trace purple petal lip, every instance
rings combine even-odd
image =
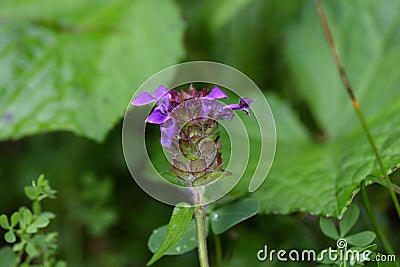
[[[140,94],[132,100],[131,104],[135,106],[140,106],[148,104],[152,102],[155,102],[156,100],[150,93],[146,92],[143,92]]]
[[[157,100],[161,99],[164,100],[168,100],[163,98],[168,97],[168,94],[166,94],[170,91],[163,85],[162,85],[158,87],[154,93],[154,98]]]
[[[214,87],[211,91],[207,96],[205,96],[206,98],[215,99],[228,98],[228,97],[222,90],[217,87]]]
[[[155,124],[160,124],[164,123],[168,116],[161,111],[159,107],[155,108],[153,112],[147,117],[146,122],[152,123]]]
[[[223,108],[225,109],[240,110],[241,110],[245,111],[247,115],[250,115],[249,109],[250,107],[250,103],[255,102],[255,99],[247,98],[248,97],[244,97],[240,99],[239,104],[233,104],[227,105]]]

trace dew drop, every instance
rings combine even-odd
[[[212,220],[214,221],[218,220],[219,216],[218,214],[214,213],[212,216]]]

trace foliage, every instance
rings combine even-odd
[[[13,246],[3,247],[0,252],[0,266],[9,267],[19,266],[24,267],[30,266],[61,267],[66,266],[65,262],[56,260],[55,255],[57,251],[57,232],[51,232],[45,233],[42,229],[48,226],[51,219],[55,219],[55,214],[46,211],[42,211],[42,207],[41,202],[47,198],[55,198],[57,192],[51,188],[48,181],[42,174],[37,181],[32,181],[32,186],[28,186],[24,188],[25,194],[32,202],[32,208],[21,207],[8,218],[6,214],[0,215],[0,226],[7,231],[4,236],[5,241]]]
[[[138,87],[142,82],[155,72],[177,62],[183,54],[181,41],[183,26],[176,5],[171,1],[130,1],[122,0],[110,2],[102,0],[96,1],[68,1],[57,3],[47,0],[34,1],[19,1],[17,5],[12,1],[1,1],[0,6],[0,16],[2,23],[0,30],[0,54],[3,55],[0,64],[1,75],[0,94],[0,140],[7,140],[48,131],[70,130],[79,135],[99,141],[103,141],[107,133],[121,117],[132,94],[132,88]],[[152,12],[158,9],[162,12]]]

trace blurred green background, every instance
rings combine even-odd
[[[267,94],[273,93],[290,108],[309,138],[316,144],[347,130],[336,131],[324,126],[324,121],[351,114],[329,114],[333,91],[343,93],[338,98],[347,100],[334,69],[324,68],[333,64],[321,31],[313,40],[314,29],[320,29],[319,21],[307,18],[316,18],[312,0],[245,0],[107,1],[65,1],[58,3],[49,0],[27,1],[0,0],[0,139],[0,212],[9,214],[21,205],[29,205],[22,188],[43,173],[58,192],[58,199],[43,204],[57,215],[50,228],[59,232],[59,257],[75,267],[92,266],[101,267],[144,266],[151,256],[146,243],[153,229],[168,222],[172,207],[163,204],[146,195],[131,178],[122,154],[121,133],[123,113],[137,87],[154,73],[176,63],[194,60],[209,60],[228,64],[245,73]],[[329,3],[327,8],[344,62],[355,85],[360,87],[359,96],[368,106],[375,107],[378,95],[388,95],[381,99],[380,107],[394,103],[398,106],[399,36],[400,21],[391,4],[397,2],[384,0],[384,4],[367,1]],[[256,260],[256,252],[266,244],[272,248],[322,249],[333,244],[319,230],[318,217],[298,212],[290,207],[278,213],[292,213],[288,215],[275,215],[266,207],[263,213],[233,228],[221,236],[225,266],[266,266]],[[389,234],[397,252],[400,248],[400,229],[386,190],[372,185],[369,190],[380,222]],[[165,257],[153,266],[198,266],[196,251],[181,256]],[[363,209],[357,229],[372,229]],[[269,266],[311,266],[307,263],[275,262]],[[326,92],[328,100],[310,88],[336,87]],[[372,84],[376,88],[389,88],[370,94],[364,87]],[[213,236],[209,235],[210,257],[214,256]],[[317,116],[319,103],[325,104],[324,116]],[[286,164],[285,168],[299,169],[305,166]],[[378,108],[368,108],[367,115],[374,115]],[[354,119],[340,125],[358,124]],[[290,137],[291,128],[281,134]],[[398,156],[387,164],[400,162]],[[344,212],[327,210],[337,216]],[[317,212],[306,207],[303,211]],[[307,70],[314,79],[307,78]],[[387,117],[375,119],[385,122]],[[260,190],[259,195],[270,193]],[[357,187],[357,180],[350,191]],[[366,81],[372,75],[377,78]],[[397,153],[398,142],[393,149]],[[0,246],[6,244],[0,238]],[[391,175],[398,183],[399,178]]]

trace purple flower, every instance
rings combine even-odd
[[[149,92],[143,92],[133,99],[131,104],[135,106],[140,106],[152,103],[157,104],[152,113],[146,118],[146,122],[152,123],[160,125],[161,137],[161,145],[166,148],[171,157],[172,170],[176,177],[180,179],[186,186],[198,186],[208,184],[225,175],[229,175],[229,173],[222,169],[224,164],[222,158],[219,128],[219,121],[223,119],[233,120],[234,114],[233,110],[243,110],[249,115],[250,104],[256,100],[245,97],[241,98],[239,104],[235,104],[225,105],[216,99],[227,99],[228,97],[220,88],[216,87],[210,90],[206,88],[198,91],[191,84],[188,89],[179,91],[173,90],[169,90],[164,86],[159,86],[152,96]]]
[[[180,133],[177,125],[183,126],[181,122],[186,123],[192,120],[200,118],[205,118],[215,120],[227,119],[231,120],[234,115],[231,110],[243,110],[249,115],[250,104],[256,100],[245,97],[241,98],[239,104],[231,104],[223,107],[219,101],[212,101],[218,99],[227,99],[228,97],[221,89],[216,86],[209,92],[209,89],[205,88],[200,91],[196,90],[192,84],[188,89],[178,92],[175,90],[168,90],[165,86],[161,85],[157,89],[152,96],[149,92],[143,92],[133,99],[131,104],[135,106],[140,106],[155,102],[157,103],[157,107],[153,111],[146,119],[146,122],[160,124],[163,135],[161,139],[162,146],[166,147],[170,146],[174,137]],[[179,106],[178,112],[171,113]],[[165,126],[164,123],[168,120],[169,122]]]

